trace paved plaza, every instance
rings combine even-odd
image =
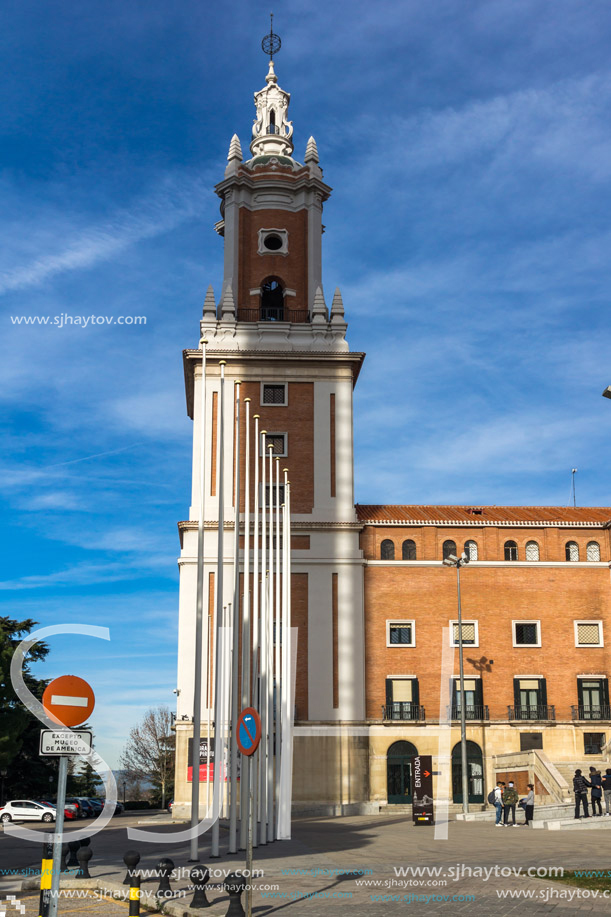
[[[256,848],[254,865],[264,873],[254,880],[253,913],[260,916],[281,912],[288,917],[323,914],[356,916],[401,913],[495,915],[598,913],[609,912],[609,898],[557,881],[526,875],[529,868],[542,875],[547,869],[606,869],[609,865],[609,833],[601,829],[584,832],[550,832],[519,828],[496,829],[493,824],[450,822],[447,840],[435,839],[435,828],[414,826],[403,816],[296,819],[293,839]],[[158,882],[153,873],[160,856],[170,856],[179,874],[172,884],[176,897],[164,907],[166,912],[181,917],[190,912],[188,847],[170,843],[177,826],[154,824],[167,835],[167,843],[148,846],[128,841],[124,823],[112,827],[92,839],[93,856],[90,866],[93,883],[109,892],[124,891],[122,853],[130,847],[140,849],[144,899],[154,901]],[[210,915],[225,915],[230,899],[219,884],[225,874],[244,867],[244,854],[211,859],[206,835],[201,846],[201,861],[216,872],[209,885]],[[93,899],[61,902],[60,914],[105,915],[126,914],[126,904]],[[26,917],[35,913],[35,901],[30,890],[26,905]],[[33,863],[32,846],[20,856],[23,863],[28,853]]]

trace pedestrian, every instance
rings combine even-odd
[[[495,826],[502,826],[503,804],[503,791],[506,784],[502,781],[498,781],[494,791],[494,803],[496,811],[496,819]]]
[[[611,813],[610,809],[611,807],[611,768],[607,768],[605,774],[602,778],[602,786],[604,794],[605,804],[605,816],[609,816]]]
[[[587,789],[592,784],[583,777],[581,769],[576,769],[573,780],[573,786],[575,797],[575,819],[580,819],[580,804],[583,806],[584,818],[589,818]]]
[[[533,820],[534,810],[534,784],[527,784],[528,789],[529,791],[524,801],[525,821],[524,825],[528,827]]]
[[[519,797],[514,785],[514,781],[509,781],[508,784],[503,793],[504,817],[504,825],[509,827],[509,815],[511,812],[513,827],[517,827],[515,814],[516,812],[516,805],[519,799]]]
[[[600,771],[591,765],[590,770],[591,796],[592,804],[592,815],[596,817],[603,816],[601,803],[602,793],[602,783]]]

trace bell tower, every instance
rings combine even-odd
[[[350,750],[336,725],[365,720],[365,661],[363,607],[363,558],[359,543],[360,526],[355,513],[353,479],[353,391],[365,354],[350,351],[341,293],[337,288],[328,307],[322,280],[322,209],[332,190],[324,181],[315,138],[307,140],[303,162],[294,159],[293,126],[288,118],[290,95],[278,85],[273,56],[280,44],[272,32],[262,43],[270,58],[264,87],[254,94],[255,115],[250,146],[251,158],[245,160],[238,135],[231,138],[224,177],[215,189],[220,199],[221,219],[214,225],[224,244],[224,271],[219,297],[208,287],[200,327],[200,338],[206,341],[206,430],[200,431],[201,349],[184,352],[187,408],[194,421],[192,498],[189,520],[178,524],[181,537],[177,733],[176,812],[189,803],[187,745],[193,708],[193,647],[195,608],[200,442],[206,451],[204,563],[208,605],[213,615],[219,515],[217,455],[219,431],[220,363],[225,361],[225,393],[240,379],[240,397],[251,399],[251,414],[258,414],[276,453],[290,470],[292,518],[292,624],[298,628],[294,773],[295,806],[342,802],[344,786],[333,756],[352,763],[351,797],[353,802],[360,772],[365,794],[367,751],[356,742]],[[225,564],[233,565],[234,440],[232,418],[235,402],[226,393],[224,447]],[[312,735],[311,722],[330,734],[324,739]],[[224,602],[231,602],[231,577],[227,575]]]

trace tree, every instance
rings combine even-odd
[[[70,785],[76,788],[71,793],[77,796],[92,797],[96,795],[98,788],[103,782],[97,773],[89,763],[85,763],[81,771],[70,778]]]
[[[6,799],[17,795],[40,797],[49,796],[55,785],[57,769],[54,759],[40,758],[39,753],[39,739],[41,724],[23,705],[15,693],[10,678],[10,665],[14,651],[23,638],[33,630],[37,622],[31,619],[19,620],[0,616],[0,768],[8,771],[5,784]],[[35,678],[30,671],[31,663],[45,660],[50,648],[44,643],[37,643],[32,647],[23,666],[23,673],[25,684],[35,697],[40,700],[48,681]]]
[[[121,767],[127,772],[132,780],[147,778],[152,783],[161,799],[161,807],[165,808],[167,798],[173,791],[175,737],[172,730],[172,717],[168,707],[161,706],[148,710],[140,724],[131,729],[128,742],[120,758]]]

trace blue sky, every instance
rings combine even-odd
[[[325,208],[324,277],[328,302],[337,284],[343,291],[352,349],[368,352],[355,397],[357,498],[359,502],[568,504],[571,468],[576,466],[578,503],[607,505],[611,407],[599,394],[611,380],[609,321],[611,132],[610,6],[607,2],[502,0],[379,3],[291,0],[275,7],[275,25],[284,42],[276,65],[282,87],[290,91],[296,158],[301,159],[310,133],[317,141],[325,178],[336,190]],[[247,150],[253,114],[252,93],[263,85],[267,65],[259,43],[268,26],[269,4],[111,0],[49,4],[39,0],[10,0],[2,6],[0,111],[0,385],[2,540],[1,613],[51,623],[80,622],[110,626],[112,642],[56,637],[42,675],[73,673],[91,679],[99,704],[92,719],[102,752],[114,765],[130,729],[149,705],[173,702],[177,608],[177,524],[188,512],[191,427],[185,411],[181,350],[197,345],[199,317],[207,284],[220,291],[223,244],[212,228],[219,211],[212,185],[222,177],[229,141],[235,130]],[[147,315],[146,327],[16,327],[11,315]]]

